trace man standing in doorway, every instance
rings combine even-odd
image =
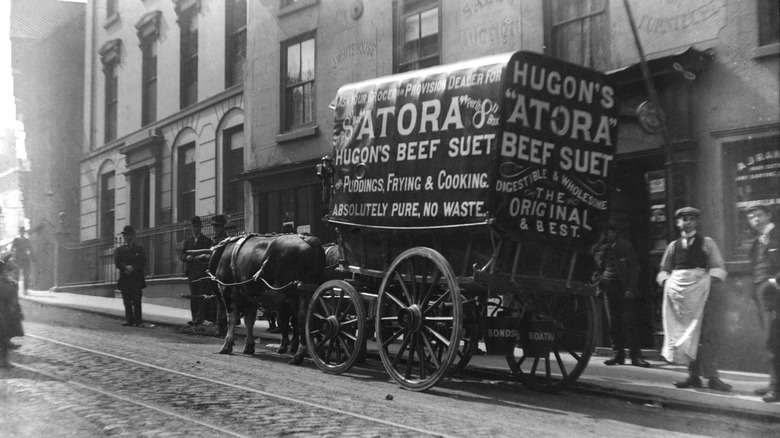
[[[199,216],[194,216],[190,219],[191,235],[184,241],[181,259],[185,264],[185,275],[187,276],[190,293],[192,295],[190,303],[192,320],[187,323],[191,325],[199,325],[204,322],[206,305],[203,296],[211,294],[210,287],[211,281],[207,278],[208,259],[203,257],[194,256],[186,252],[190,250],[209,249],[213,244],[211,239],[202,234],[202,223]]]
[[[12,252],[14,260],[23,279],[23,285],[22,290],[24,295],[27,295],[31,281],[30,273],[31,264],[33,257],[32,247],[29,240],[25,235],[26,230],[24,226],[19,226],[19,237],[15,238],[12,243]]]
[[[124,239],[124,244],[115,250],[115,266],[120,272],[117,286],[122,295],[125,310],[126,322],[122,325],[143,327],[142,314],[142,289],[146,287],[144,270],[146,263],[144,247],[135,243],[135,231],[132,226],[128,225],[123,228],[122,234]]]
[[[755,392],[763,396],[763,400],[768,403],[774,403],[780,401],[780,318],[777,313],[780,308],[780,287],[778,283],[780,279],[780,230],[775,226],[770,208],[764,205],[756,205],[747,209],[747,217],[751,227],[755,231],[756,238],[751,246],[750,257],[754,283],[754,298],[756,302],[759,314],[759,322],[765,335],[766,345],[770,355],[770,383],[768,387],[759,389]]]

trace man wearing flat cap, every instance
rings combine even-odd
[[[191,325],[201,325],[205,320],[206,302],[199,297],[211,294],[211,282],[207,276],[208,261],[206,257],[194,256],[186,252],[190,250],[210,249],[213,244],[212,240],[206,236],[202,234],[202,224],[200,216],[193,216],[190,220],[191,235],[184,241],[181,259],[185,264],[185,272],[188,282],[190,293],[193,297],[190,302],[192,320],[187,323]]]
[[[777,313],[780,307],[780,231],[773,222],[772,212],[769,206],[763,205],[755,205],[747,208],[747,219],[756,236],[750,250],[750,256],[754,287],[754,299],[757,305],[759,320],[766,339],[766,344],[770,357],[770,383],[768,387],[755,390],[758,394],[763,396],[765,402],[772,403],[780,401],[780,344],[780,318]]]
[[[120,270],[117,288],[121,291],[125,312],[126,322],[122,325],[143,327],[142,314],[142,289],[146,287],[144,271],[146,260],[144,248],[135,242],[135,231],[132,226],[128,225],[123,228],[122,234],[125,243],[115,250],[115,267]]]
[[[677,210],[675,214],[677,225],[681,232],[680,237],[668,245],[661,261],[657,282],[664,287],[663,310],[664,342],[661,355],[670,362],[688,365],[689,377],[683,381],[673,382],[677,388],[699,388],[703,386],[701,377],[709,379],[708,385],[711,389],[727,392],[731,391],[732,387],[720,379],[717,367],[717,342],[715,330],[717,326],[717,316],[713,314],[714,306],[708,305],[711,282],[720,282],[726,278],[725,264],[718,247],[713,239],[698,233],[701,213],[697,208],[685,207]]]

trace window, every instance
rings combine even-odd
[[[148,168],[145,167],[134,171],[130,175],[130,224],[138,229],[150,227],[151,204],[150,187],[150,173]]]
[[[283,61],[283,100],[282,125],[284,130],[288,131],[314,122],[314,111],[315,105],[314,98],[315,66],[315,39],[313,35],[307,35],[298,39],[285,42],[282,47]]]
[[[178,221],[185,221],[195,214],[196,173],[196,149],[194,141],[178,148],[178,164],[177,168],[178,182]]]
[[[609,69],[609,25],[607,17],[607,0],[552,0],[544,3],[545,10],[545,42],[548,54],[573,63],[603,71]]]
[[[116,13],[117,15],[117,8],[118,0],[106,0],[106,17],[108,18],[112,18]]]
[[[397,72],[404,72],[432,66],[440,64],[440,16],[439,0],[402,0],[400,4],[398,23],[395,34],[397,65]]]
[[[284,222],[292,222],[296,228],[302,225],[312,226],[317,224],[312,224],[314,207],[312,203],[313,193],[319,194],[320,185],[297,187],[262,193],[259,198],[259,219],[258,224],[260,233],[275,232],[281,232]]]
[[[184,11],[179,14],[180,36],[180,108],[185,108],[197,102],[198,72],[198,24],[197,7],[192,7]]]
[[[758,14],[759,46],[763,46],[780,43],[780,3],[776,0],[758,0]]]
[[[224,131],[223,152],[223,211],[230,215],[237,213],[243,215],[244,209],[244,200],[243,181],[241,180],[244,164],[243,154],[244,148],[244,134],[243,125]]]
[[[102,174],[100,178],[100,220],[99,224],[100,230],[100,236],[104,238],[114,238],[115,214],[115,171]]]
[[[121,53],[122,41],[118,39],[114,39],[106,42],[98,51],[101,58],[105,77],[104,98],[104,141],[107,142],[114,140],[117,136],[118,87],[118,69]]]
[[[144,126],[156,120],[157,98],[157,41],[154,39],[149,39],[142,42],[141,48],[143,57],[142,64],[142,125]]]
[[[105,142],[109,142],[117,138],[118,107],[118,88],[117,63],[110,63],[104,67],[105,79],[105,93],[104,138]]]
[[[227,0],[226,25],[226,30],[227,34],[226,39],[227,46],[226,51],[226,88],[243,82],[244,68],[246,56],[246,51],[247,37],[246,33],[247,25],[247,7],[246,0]]]

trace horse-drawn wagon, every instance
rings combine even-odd
[[[317,170],[324,183],[324,195],[330,196],[330,213],[326,220],[339,232],[339,271],[343,279],[327,281],[314,292],[306,318],[306,336],[311,356],[319,368],[332,374],[347,371],[363,353],[368,337],[375,338],[383,364],[392,378],[405,389],[426,390],[469,362],[483,336],[489,353],[505,355],[513,375],[528,387],[555,392],[576,380],[586,367],[594,347],[597,317],[595,288],[588,283],[591,272],[588,253],[601,235],[608,216],[612,160],[616,146],[618,110],[614,87],[598,72],[530,52],[514,52],[342,86],[332,104],[335,114],[332,155],[324,158]]]

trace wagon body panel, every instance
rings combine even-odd
[[[585,250],[596,242],[608,215],[611,161],[616,147],[618,109],[613,87],[602,73],[530,52],[515,52],[342,86],[334,102],[335,110],[333,163],[335,171],[329,221],[337,227],[365,227],[381,230],[425,230],[491,224],[512,240],[533,241]]]

